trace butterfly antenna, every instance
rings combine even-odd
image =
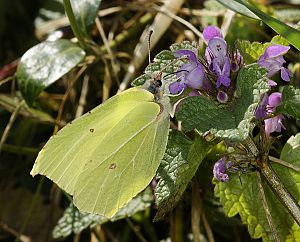
[[[150,55],[151,49],[151,35],[152,35],[154,31],[151,29],[149,30],[148,41],[148,60],[150,65],[151,61],[151,53]]]

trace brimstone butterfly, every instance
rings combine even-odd
[[[103,215],[110,218],[123,206],[147,186],[155,175],[166,147],[169,129],[169,114],[163,106],[155,102],[155,96],[147,90],[135,87],[122,92],[66,126],[48,141],[39,154],[31,171],[31,175],[42,174],[52,180],[61,188],[73,196],[73,201],[80,211]]]

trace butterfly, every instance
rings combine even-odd
[[[150,91],[139,87],[134,87],[112,97],[105,102],[61,129],[56,135],[52,136],[39,153],[31,172],[32,177],[38,174],[44,175],[53,181],[62,189],[72,196],[75,206],[81,211],[101,215],[110,218],[122,207],[140,192],[145,189],[155,175],[166,148],[168,138],[170,118],[166,108],[155,97]],[[154,83],[149,90],[156,90],[157,82]]]

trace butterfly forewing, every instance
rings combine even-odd
[[[136,88],[132,88],[112,98],[103,104],[97,107],[90,112],[63,128],[58,134],[52,137],[38,155],[31,173],[32,175],[41,174],[46,176],[57,184],[67,192],[73,195],[76,181],[86,163],[93,161],[93,155],[95,150],[99,143],[104,142],[113,144],[118,142],[125,134],[123,132],[130,127],[135,127],[139,121],[139,118],[128,123],[124,118],[131,115],[132,110],[138,105],[149,104],[154,107],[155,111],[151,113],[153,116],[151,120],[155,120],[159,112],[159,105],[153,102],[153,95],[145,90]],[[116,127],[123,127],[123,131],[119,129],[119,133],[112,132]],[[114,136],[114,141],[110,135]]]

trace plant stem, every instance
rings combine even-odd
[[[64,7],[66,12],[66,14],[70,22],[71,27],[74,34],[78,40],[79,44],[83,49],[87,49],[87,46],[84,39],[84,35],[80,29],[77,23],[72,7],[70,0],[63,0]]]
[[[293,217],[296,222],[300,227],[300,208],[298,204],[295,200],[282,183],[275,172],[268,163],[265,163],[260,169],[262,174],[266,180],[268,184],[280,201]]]
[[[171,237],[171,241],[174,242],[182,242],[184,241],[184,237],[183,220],[183,215],[182,206],[180,203],[174,210],[172,214],[171,215],[171,224],[170,222],[171,228],[171,233],[170,231]]]
[[[199,185],[196,180],[195,178],[192,183],[192,202],[191,215],[191,219],[192,231],[194,239],[195,242],[201,242],[200,220],[201,219],[202,207],[202,201],[200,196]]]
[[[206,217],[204,209],[203,209],[202,213],[202,217],[201,215],[203,221],[204,229],[205,227],[207,237],[209,242],[215,242],[213,233],[210,225]]]
[[[132,222],[129,218],[126,218],[126,220],[129,226],[133,231],[137,237],[138,237],[141,242],[147,242],[147,241],[140,232],[139,230]]]
[[[264,190],[260,173],[258,172],[260,171],[256,171],[257,185],[258,183],[259,192],[262,202],[268,222],[269,225],[271,229],[273,237],[276,242],[280,242],[280,240],[278,234],[274,225],[270,211],[268,205]]]

